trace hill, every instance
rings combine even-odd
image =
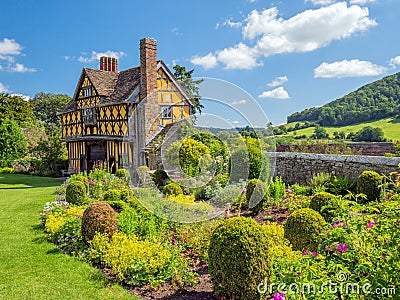
[[[366,85],[347,95],[319,107],[310,108],[293,114],[287,117],[287,123],[298,122],[314,122],[324,126],[339,126],[352,125],[357,123],[370,122],[396,116],[400,114],[400,71],[398,73],[388,76]]]

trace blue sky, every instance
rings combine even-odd
[[[139,65],[139,40],[144,37],[156,38],[158,46],[158,58],[163,60],[171,67],[176,63],[195,70],[195,76],[217,78],[231,82],[243,89],[253,97],[274,124],[284,123],[287,115],[305,108],[320,105],[340,97],[367,83],[400,71],[400,0],[350,0],[346,1],[320,0],[268,1],[264,0],[142,1],[123,0],[117,1],[94,0],[82,1],[13,0],[0,2],[3,14],[0,20],[0,92],[26,95],[32,97],[39,92],[65,93],[72,96],[82,67],[98,68],[98,57],[103,54],[119,57],[119,69],[122,70]],[[245,106],[252,100],[232,97],[231,104],[236,107]],[[231,120],[239,126],[242,121]]]

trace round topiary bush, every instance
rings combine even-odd
[[[217,182],[221,185],[222,188],[226,187],[228,183],[229,179],[229,175],[227,174],[218,174],[210,180],[209,185],[213,187],[214,187]]]
[[[293,249],[297,250],[318,251],[319,235],[322,232],[325,221],[321,215],[316,211],[310,208],[304,208],[295,211],[288,217],[284,225],[284,236],[292,243]]]
[[[264,209],[267,191],[268,189],[265,183],[258,179],[252,179],[247,183],[246,188],[246,206],[251,209],[256,213],[257,213]],[[254,207],[254,203],[250,203],[253,193],[254,195],[253,202],[255,201],[259,201]]]
[[[86,191],[87,192],[89,192],[89,182],[87,177],[83,175],[78,175],[76,176],[74,181],[80,181],[85,185]]]
[[[111,237],[117,229],[117,220],[115,212],[109,204],[104,202],[94,202],[89,205],[83,214],[81,228],[83,237],[86,242],[92,240],[96,233],[102,233],[106,234]]]
[[[118,178],[125,179],[128,183],[130,180],[130,175],[129,171],[123,168],[121,168],[116,171],[115,176]]]
[[[325,192],[319,192],[314,195],[311,200],[309,207],[310,208],[320,213],[322,217],[327,221],[325,222],[331,222],[335,215],[333,211],[336,207],[337,209],[336,197],[335,195]]]
[[[168,174],[163,170],[161,169],[157,169],[151,176],[155,184],[159,187],[163,187],[169,178]]]
[[[362,202],[366,202],[375,201],[380,199],[381,191],[381,186],[383,177],[381,175],[374,171],[363,171],[358,178],[357,185],[357,189],[358,193],[362,193],[366,195],[367,199],[365,200],[361,200]]]
[[[183,194],[182,188],[177,184],[175,183],[171,183],[163,187],[163,193],[168,196],[172,195],[176,195]]]
[[[66,200],[67,202],[72,204],[79,205],[83,204],[85,202],[86,194],[86,188],[83,182],[79,181],[74,181],[69,183],[66,189]]]
[[[268,267],[268,240],[265,230],[257,222],[250,218],[240,217],[236,217],[227,220],[214,230],[211,237],[208,253],[209,261],[209,270],[215,293],[227,299],[243,299],[250,300],[261,298],[256,287],[262,282],[264,282]]]

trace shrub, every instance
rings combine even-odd
[[[319,237],[318,237],[323,228],[325,221],[321,215],[317,212],[309,208],[304,208],[295,211],[288,217],[284,225],[285,236],[291,243],[294,249],[297,250],[317,251],[318,247]]]
[[[84,212],[82,219],[82,237],[87,241],[91,241],[97,232],[107,234],[110,238],[117,229],[117,220],[115,212],[109,204],[104,202],[95,202],[90,204]]]
[[[183,194],[182,188],[177,184],[175,183],[171,183],[167,185],[163,188],[163,193],[168,196],[172,195],[176,195]]]
[[[331,222],[334,216],[334,212],[331,211],[336,208],[337,208],[335,195],[325,192],[319,192],[312,197],[309,207],[310,208],[320,213],[321,215],[328,223]]]
[[[349,193],[350,192],[355,192],[356,184],[357,183],[353,181],[346,177],[340,178],[339,178],[335,176],[331,181],[329,186],[328,189],[329,192],[336,195],[343,195],[343,196]]]
[[[284,236],[284,229],[282,225],[279,225],[273,222],[274,223],[268,223],[261,225],[268,239],[268,244],[269,258],[274,259],[275,257],[284,258],[290,259],[296,255],[292,250],[290,243]]]
[[[281,177],[275,177],[271,182],[268,188],[268,196],[271,201],[275,204],[278,205],[282,203],[286,196],[286,187]]]
[[[129,171],[123,168],[121,168],[117,170],[115,174],[116,177],[122,179],[127,180],[125,181],[129,183],[130,179],[130,175]]]
[[[66,189],[66,201],[69,203],[79,205],[83,204],[85,202],[86,194],[86,188],[83,182],[79,181],[74,181],[69,183]]]
[[[315,174],[314,174],[309,182],[310,187],[311,186],[313,194],[314,193],[324,191],[325,191],[330,183],[331,179],[331,175],[327,173],[323,172]]]
[[[81,182],[85,185],[86,191],[87,194],[89,191],[89,182],[87,177],[83,175],[79,174],[77,175],[73,175],[73,177],[71,177],[70,182],[76,181],[80,181]]]
[[[263,209],[264,209],[265,203],[264,199],[267,193],[267,187],[264,182],[258,179],[252,179],[247,183],[246,188],[246,206],[253,210],[256,214],[257,213]],[[255,206],[254,205],[256,201],[259,201]],[[250,201],[253,196],[253,199],[251,204]]]
[[[380,198],[381,190],[382,179],[383,179],[381,175],[374,171],[364,171],[358,178],[357,185],[357,189],[358,193],[362,193],[365,194],[368,202],[377,200]]]
[[[229,175],[227,174],[219,174],[214,177],[213,177],[209,183],[213,188],[217,182],[219,183],[222,188],[226,187],[228,183],[229,179]]]
[[[268,272],[268,246],[267,237],[262,227],[257,222],[250,218],[238,217],[229,219],[214,230],[211,237],[208,253],[209,261],[209,270],[214,289],[217,294],[228,299],[244,299],[248,300],[261,298],[256,287],[263,281]]]
[[[4,168],[0,168],[0,174],[12,174],[14,171],[14,169],[9,167],[2,167]]]
[[[165,171],[161,169],[157,169],[151,176],[155,184],[159,187],[160,187],[164,186],[168,179],[169,179],[168,175]]]
[[[103,201],[108,203],[109,205],[115,209],[125,209],[129,207],[130,205],[129,197],[127,188],[122,190],[109,190],[103,194]]]

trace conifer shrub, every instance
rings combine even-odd
[[[357,185],[357,189],[358,193],[361,193],[366,195],[366,202],[376,201],[379,200],[381,192],[381,186],[383,177],[381,175],[374,171],[363,171],[358,178]]]
[[[83,175],[79,174],[77,175],[73,178],[73,181],[80,181],[85,185],[86,191],[87,192],[89,192],[89,182],[87,177]]]
[[[169,176],[168,175],[165,171],[161,169],[157,169],[151,176],[155,184],[159,187],[165,186],[167,181],[169,180]]]
[[[103,201],[108,203],[112,208],[117,209],[125,209],[131,206],[132,202],[130,198],[129,199],[129,194],[127,189],[124,189],[120,190],[109,190],[103,194]]]
[[[90,204],[83,214],[81,227],[82,231],[82,235],[85,241],[89,241],[92,240],[96,233],[106,234],[110,238],[117,230],[117,220],[115,212],[109,204],[105,202],[95,202]]]
[[[121,168],[117,170],[115,174],[116,177],[122,179],[127,180],[125,181],[129,183],[130,179],[130,174],[128,170],[123,168]]]
[[[252,219],[243,217],[236,217],[227,220],[215,229],[212,234],[208,251],[209,263],[209,270],[215,293],[219,296],[225,299],[248,300],[259,299],[260,295],[257,289],[258,285],[263,282],[268,270],[268,238],[262,226]]]
[[[320,213],[322,217],[327,221],[325,222],[331,222],[334,216],[334,212],[331,210],[333,210],[338,207],[337,206],[337,200],[335,195],[325,192],[319,192],[314,195],[311,200],[309,207],[310,208]]]
[[[284,225],[284,236],[290,241],[292,245],[294,250],[307,251],[317,251],[319,242],[319,235],[323,230],[324,225],[325,221],[321,215],[316,211],[310,208],[302,208],[292,213],[287,219]]]
[[[175,183],[171,183],[167,185],[163,188],[163,193],[168,196],[173,195],[177,196],[175,195],[183,194],[182,188],[177,184]]]
[[[80,205],[84,203],[86,198],[86,187],[82,181],[74,181],[69,183],[66,189],[66,201],[71,204]]]
[[[258,179],[252,179],[247,183],[246,188],[246,206],[251,209],[253,210],[253,212],[257,213],[264,209],[265,208],[267,191],[268,189],[265,183]],[[259,201],[254,207],[250,207],[255,204],[254,203],[250,203],[253,193],[254,195],[253,201]]]

